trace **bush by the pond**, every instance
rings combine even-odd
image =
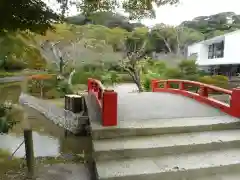
[[[104,73],[101,71],[91,71],[93,72],[88,71],[84,71],[84,69],[78,69],[80,70],[76,70],[76,72],[73,76],[72,78],[72,82],[73,86],[75,84],[87,84],[88,78],[95,78],[101,80],[101,75]]]
[[[21,119],[21,114],[18,113],[23,113],[21,108],[18,107],[18,105],[14,105],[10,102],[5,102],[1,104],[0,105],[0,133],[8,133],[10,129],[12,129],[15,124]],[[18,121],[16,120],[18,117]]]
[[[155,63],[149,63],[148,61],[148,64],[151,64],[147,67],[150,69],[146,74],[143,74],[142,80],[143,82],[142,83],[145,90],[148,91],[150,90],[150,84],[152,79],[180,79],[193,80],[197,80],[199,76],[198,70],[197,67],[196,62],[192,60],[182,60],[178,65],[178,67],[174,68],[167,68],[162,61],[157,67],[159,68],[156,68]],[[172,89],[173,88],[177,88],[177,85],[173,84],[171,84]]]
[[[229,84],[228,86],[228,77],[221,75],[215,75],[211,76],[204,76],[199,78],[199,81],[203,83],[212,85],[224,88],[228,88]]]
[[[88,78],[93,78],[97,79],[101,81],[105,84],[111,84],[119,82],[121,82],[124,80],[128,81],[127,82],[131,81],[131,77],[127,75],[129,74],[124,73],[120,74],[116,71],[112,70],[108,71],[106,70],[102,70],[96,69],[98,70],[87,71],[84,68],[78,69],[72,78],[72,83],[73,85],[78,84],[87,84]]]
[[[48,99],[59,98],[61,98],[65,96],[65,94],[71,94],[72,92],[72,90],[67,81],[68,80],[62,79],[58,79],[57,76],[53,76],[52,78],[44,80],[29,80],[28,83],[28,88],[27,86],[28,91],[27,92],[34,96]]]
[[[142,76],[142,84],[145,90],[148,91],[150,90],[151,80],[154,79],[182,79],[186,80],[199,81],[204,83],[213,85],[224,88],[228,88],[228,78],[225,76],[220,75],[208,76],[204,73],[203,72],[198,70],[195,61],[189,60],[183,60],[183,61],[179,63],[178,67],[174,68],[167,68],[162,65],[162,71],[158,70],[154,67],[152,69],[152,65],[148,66],[149,70],[144,74]],[[177,88],[179,87],[175,84],[174,84],[169,85],[173,88]],[[190,89],[195,91],[197,89],[195,88],[190,88]]]

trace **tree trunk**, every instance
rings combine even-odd
[[[62,76],[64,63],[63,60],[63,59],[64,58],[60,57],[60,61],[59,65],[60,69],[60,73]]]
[[[138,76],[137,72],[133,72],[128,69],[125,69],[132,78],[132,79],[136,85],[138,89],[139,92],[143,92],[144,90],[141,84],[140,76]]]
[[[43,88],[44,84],[43,86],[43,80],[40,80],[40,93],[42,100],[43,98]]]
[[[136,84],[138,88],[139,92],[143,92],[144,90],[141,83],[140,72],[139,68],[138,70],[137,68],[134,73],[135,78],[136,80]]]
[[[163,38],[165,44],[170,54],[172,52],[171,48],[169,44],[165,38]]]
[[[75,70],[74,68],[73,72],[72,70],[69,76],[68,81],[69,86],[72,86],[72,78],[76,71]]]
[[[141,82],[136,81],[135,84],[137,85],[139,92],[143,92],[144,90],[141,84]]]

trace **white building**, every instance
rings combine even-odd
[[[216,74],[233,75],[235,75],[240,72],[240,30],[239,30],[220,36],[214,37],[214,38],[203,41],[193,44],[188,47],[188,56],[192,56],[193,55],[197,57],[197,63],[202,70]]]

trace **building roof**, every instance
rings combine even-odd
[[[191,46],[197,44],[207,44],[211,42],[219,41],[224,40],[225,37],[229,35],[235,34],[236,33],[240,33],[240,30],[236,30],[236,31],[231,32],[221,35],[208,39],[202,41],[196,42],[188,46]]]

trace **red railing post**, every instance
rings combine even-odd
[[[117,93],[112,90],[104,90],[103,94],[102,107],[102,121],[103,126],[116,126],[117,124]]]
[[[236,117],[240,117],[240,88],[234,88],[232,91],[232,93],[230,101],[230,111],[231,115]]]
[[[199,95],[204,97],[208,97],[208,88],[203,85],[202,86],[201,84],[200,89]]]
[[[184,90],[185,89],[184,84],[184,82],[180,81],[179,84],[179,90]]]
[[[151,88],[152,92],[155,92],[155,90],[158,86],[158,80],[151,80]]]
[[[170,88],[170,83],[166,80],[164,83],[164,89],[166,89]]]
[[[90,78],[89,77],[87,82],[88,88],[88,92],[92,90],[92,79]]]

